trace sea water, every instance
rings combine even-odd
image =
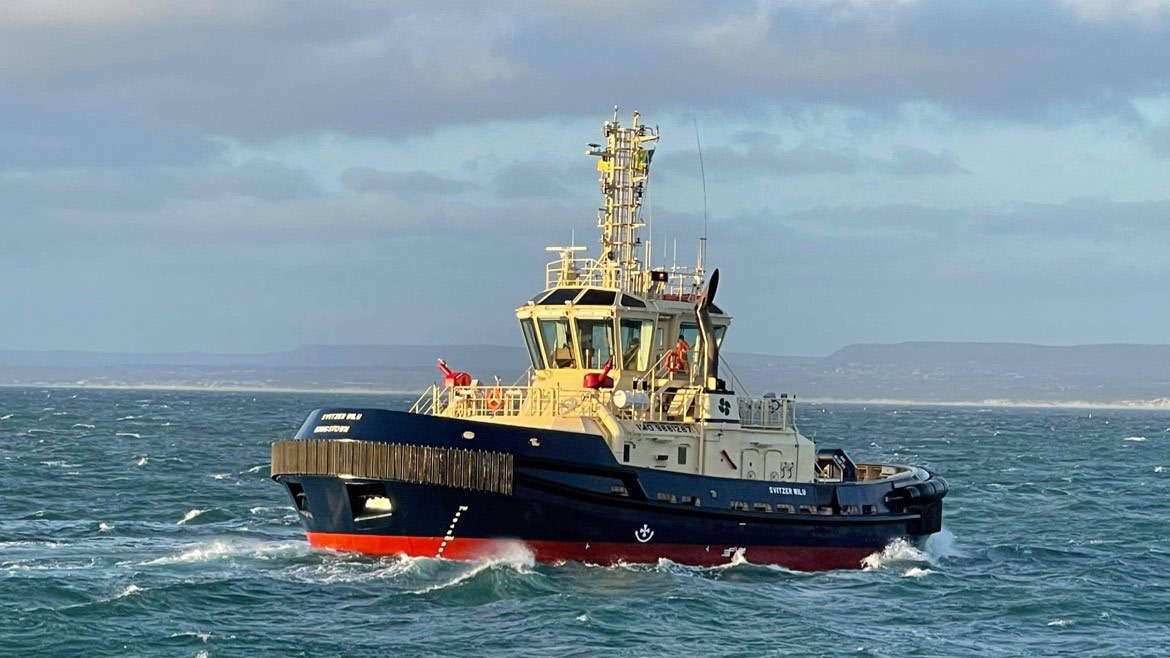
[[[866,559],[862,570],[803,574],[739,559],[716,568],[693,568],[670,563],[602,567],[580,564],[536,565],[525,551],[481,563],[340,554],[310,550],[284,492],[268,478],[268,442],[292,436],[310,409],[330,404],[406,409],[411,400],[401,396],[8,388],[0,396],[0,656],[557,656],[873,656],[1170,655],[1170,412],[802,404],[798,417],[801,430],[824,446],[844,446],[856,460],[922,465],[946,477],[952,488],[945,504],[944,529],[921,550],[897,541]]]

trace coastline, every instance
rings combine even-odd
[[[996,399],[939,401],[888,398],[859,399],[822,397],[797,398],[798,403],[804,405],[865,405],[907,407],[967,407],[1106,410],[1170,411],[1170,399],[1105,401],[1071,400],[1064,401]],[[382,396],[419,396],[421,391],[359,387],[291,387],[248,385],[147,384],[28,383],[0,383],[0,388],[41,388],[75,390],[124,390],[201,392],[303,394]]]

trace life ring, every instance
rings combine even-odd
[[[504,402],[502,392],[497,388],[488,391],[485,397],[486,407],[493,412],[499,411],[503,406]]]
[[[683,369],[684,369],[684,357],[680,354],[678,350],[672,350],[667,353],[665,365],[668,372],[672,374],[676,373]]]

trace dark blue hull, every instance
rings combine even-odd
[[[327,409],[314,412],[293,441],[274,443],[273,477],[285,485],[299,511],[310,541],[317,546],[382,554],[398,553],[459,558],[478,557],[519,545],[544,561],[575,559],[598,563],[668,559],[691,564],[719,564],[740,552],[748,561],[775,563],[798,569],[849,568],[897,538],[920,539],[940,529],[945,482],[919,469],[901,479],[863,482],[799,484],[726,479],[620,465],[600,436],[371,409]],[[332,437],[322,440],[322,425]]]

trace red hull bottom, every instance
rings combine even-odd
[[[312,547],[373,555],[399,555],[462,560],[489,559],[513,553],[517,548],[531,552],[536,561],[549,563],[572,561],[606,565],[617,563],[652,563],[664,558],[680,564],[699,566],[714,566],[728,563],[739,550],[747,561],[758,564],[777,564],[794,570],[811,571],[838,569],[859,569],[863,559],[882,548],[800,547],[758,546],[738,547],[690,544],[634,543],[611,543],[468,538],[419,537],[310,532],[306,535]]]

